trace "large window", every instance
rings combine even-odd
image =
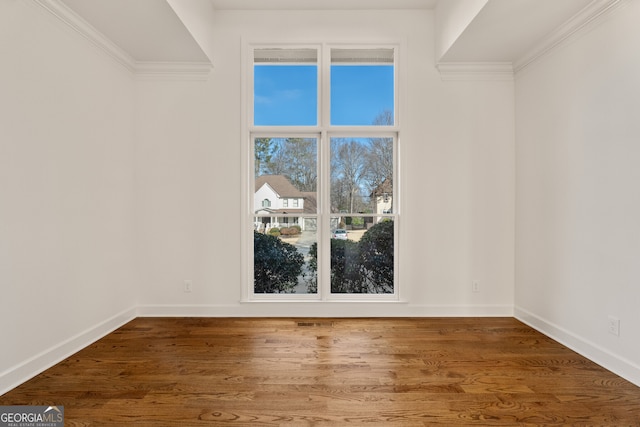
[[[247,295],[251,299],[396,299],[398,295],[397,282],[397,231],[398,227],[397,154],[398,141],[397,92],[397,46],[356,47],[321,45],[301,46],[248,46],[248,132],[250,161],[253,166],[250,181],[248,222],[253,230],[247,252],[252,260]]]

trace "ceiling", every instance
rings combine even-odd
[[[136,62],[210,62],[192,34],[170,5],[171,0],[43,0],[61,3],[129,55]],[[548,35],[591,3],[607,1],[603,0],[487,0],[486,4],[438,62],[515,62]],[[437,10],[437,1],[466,1],[462,0],[208,0],[213,10],[350,10],[389,9],[418,9]]]
[[[450,49],[440,58],[439,62],[516,62],[543,39],[591,3],[593,0],[491,0],[480,11],[459,37]]]

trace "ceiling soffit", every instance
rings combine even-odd
[[[525,68],[529,64],[577,34],[581,30],[596,24],[624,0],[488,0],[457,38],[441,56],[436,65],[444,79],[466,79],[470,78],[499,79],[512,79],[514,74]]]
[[[154,77],[207,78],[212,68],[211,62],[165,0],[101,0],[97,1],[75,0],[33,0],[39,5],[90,41],[95,46],[102,50],[138,77]]]
[[[201,47],[211,43],[211,36],[203,34],[204,24],[203,11],[213,14],[215,10],[292,10],[434,9],[438,15],[438,0],[193,0],[188,3],[172,0],[33,0],[38,4],[66,23],[138,76],[191,76],[197,78],[207,78],[212,66],[211,54],[207,55]],[[492,79],[512,78],[514,74],[585,27],[596,23],[616,6],[628,0],[486,0],[486,4],[477,12],[437,61],[437,67],[445,77],[466,78],[474,74],[480,74]],[[464,8],[464,0],[439,0],[456,2]]]

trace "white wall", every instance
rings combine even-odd
[[[137,124],[137,201],[141,285],[139,297],[141,314],[248,315],[511,315],[513,302],[514,178],[513,82],[442,82],[434,66],[433,14],[427,11],[341,12],[262,12],[217,11],[215,15],[215,68],[209,82],[145,82],[140,84]],[[333,41],[366,42],[394,39],[405,43],[401,114],[401,157],[403,205],[400,239],[400,289],[404,304],[240,303],[242,270],[247,267],[241,256],[240,241],[243,214],[240,207],[243,190],[241,183],[241,48],[243,39],[266,41]],[[193,293],[183,293],[183,280],[193,280]],[[470,292],[473,279],[481,283],[480,293]]]
[[[516,315],[640,385],[640,311],[637,306],[640,296],[640,122],[640,56],[637,51],[640,40],[640,2],[630,1],[599,25],[530,66],[517,76],[516,90],[517,144]],[[608,333],[608,319],[610,315],[620,319],[620,337]]]
[[[233,105],[235,101],[222,99],[224,82],[217,84],[210,82],[193,81],[185,82],[142,81],[138,83],[137,93],[138,101],[136,124],[136,180],[136,234],[139,274],[138,300],[142,305],[151,303],[173,305],[207,303],[215,304],[219,301],[238,300],[240,290],[237,277],[239,245],[239,202],[238,176],[239,140],[218,125],[227,121],[237,121]],[[183,293],[184,280],[193,280],[194,290],[192,294]]]
[[[94,337],[121,323],[135,304],[133,209],[133,82],[129,73],[32,2],[2,1],[0,7],[0,188],[0,341],[0,394],[41,369],[87,344],[87,336]]]

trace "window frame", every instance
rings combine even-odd
[[[399,261],[399,234],[401,205],[399,156],[400,150],[400,89],[399,80],[401,43],[397,41],[378,43],[334,43],[328,42],[306,43],[275,42],[271,43],[246,41],[243,44],[242,67],[242,92],[243,106],[242,133],[244,142],[242,151],[243,161],[243,186],[246,190],[242,197],[243,210],[245,214],[241,236],[242,264],[242,285],[241,302],[319,301],[328,302],[334,301],[369,302],[373,301],[400,302]],[[253,140],[259,137],[300,137],[317,138],[318,158],[317,211],[315,215],[295,215],[299,217],[315,217],[317,222],[318,264],[318,291],[314,294],[258,294],[254,292],[253,273],[253,225],[255,218],[252,205],[255,186],[253,162],[254,157]],[[393,184],[394,208],[391,214],[350,214],[351,217],[381,217],[392,218],[394,222],[394,292],[385,294],[350,294],[332,293],[330,285],[330,218],[336,215],[324,207],[330,205],[330,140],[337,137],[347,137],[360,138],[381,137],[393,139],[393,159],[394,169]],[[318,49],[317,64],[317,125],[271,126],[254,124],[254,49],[265,49],[269,48],[294,49],[314,48]],[[394,125],[331,125],[330,81],[331,77],[331,48],[346,49],[375,49],[382,48],[393,49],[394,85]]]

